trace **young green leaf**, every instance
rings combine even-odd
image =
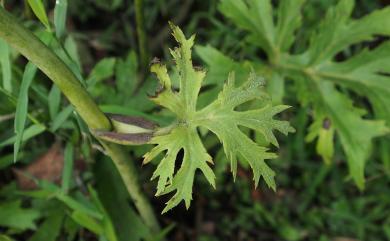
[[[28,2],[31,8],[36,16],[47,29],[47,30],[51,31],[51,30],[48,18],[43,4],[41,0],[28,0]]]
[[[175,192],[174,196],[168,201],[163,213],[178,205],[183,199],[188,209],[192,196],[192,190],[195,174],[198,169],[203,173],[210,184],[215,188],[215,176],[209,165],[213,163],[212,158],[207,152],[198,133],[198,128],[203,127],[214,133],[219,139],[223,145],[226,156],[231,163],[231,168],[234,176],[236,176],[237,158],[241,157],[251,165],[253,171],[256,186],[261,176],[271,188],[275,189],[274,173],[266,163],[264,159],[271,159],[277,156],[273,153],[269,152],[267,148],[259,145],[253,141],[240,130],[238,126],[244,126],[262,134],[267,141],[277,146],[277,141],[272,130],[277,130],[285,134],[294,130],[286,121],[273,120],[274,116],[289,107],[286,106],[271,106],[269,99],[264,91],[264,80],[253,73],[247,82],[236,88],[234,82],[234,75],[230,74],[226,84],[216,100],[204,108],[197,110],[198,95],[206,74],[203,70],[194,69],[191,58],[191,49],[194,43],[194,36],[187,39],[178,27],[172,25],[173,35],[180,46],[171,51],[179,72],[179,91],[177,92],[172,89],[171,79],[165,66],[159,63],[152,65],[151,71],[156,73],[163,89],[151,100],[171,111],[177,116],[177,121],[167,127],[158,129],[150,142],[157,145],[149,153],[145,154],[145,163],[149,162],[161,153],[166,152],[153,175],[152,179],[158,178],[157,195]],[[244,111],[237,111],[237,107],[242,104],[256,99],[264,104],[262,108]],[[184,153],[183,161],[178,171],[174,173],[177,155],[182,149]]]
[[[88,87],[89,86],[93,86],[98,82],[110,77],[114,74],[114,70],[116,59],[114,58],[105,58],[98,62],[93,69],[90,74],[87,80]]]
[[[30,62],[25,66],[25,68],[18,98],[16,109],[15,122],[14,127],[16,138],[14,145],[14,162],[16,162],[21,142],[22,142],[24,130],[28,112],[28,91],[37,70],[37,67]]]
[[[324,159],[325,163],[330,165],[334,154],[334,148],[333,143],[334,139],[335,129],[330,120],[326,118],[322,119],[321,118],[317,118],[317,120],[311,125],[309,129],[309,133],[306,137],[306,141],[311,143],[314,139],[318,137],[318,140],[316,145],[316,149],[317,153],[321,155]]]

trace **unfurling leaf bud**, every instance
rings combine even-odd
[[[128,116],[116,114],[107,114],[111,122],[113,127],[113,131],[94,130],[93,133],[97,138],[107,141],[123,145],[139,145],[146,144],[150,141],[153,136],[153,132],[157,126],[154,122],[152,122],[141,117]]]

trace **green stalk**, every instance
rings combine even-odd
[[[142,71],[145,72],[147,68],[148,64],[149,53],[148,51],[147,44],[147,40],[145,30],[144,22],[143,1],[144,0],[135,0],[135,8],[136,24],[136,28],[138,39],[138,44],[140,57],[141,67]]]
[[[129,162],[128,159],[127,154],[123,151],[119,145],[111,143],[106,142],[102,142],[105,149],[107,153],[114,161],[115,165],[119,171],[123,180],[127,180],[125,183],[128,191],[131,195],[133,201],[135,205],[139,211],[141,217],[144,222],[154,233],[158,233],[160,230],[159,224],[156,218],[153,210],[147,197],[142,193],[141,186],[139,185],[138,174],[137,170],[134,165],[133,162]]]
[[[27,29],[22,25],[10,14],[0,7],[0,37],[7,42],[33,63],[40,69],[57,85],[72,104],[80,115],[91,129],[109,130],[112,128],[109,120],[98,107],[73,73],[60,58]],[[103,143],[107,153],[109,154],[116,166],[128,191],[134,202],[145,224],[154,232],[158,232],[160,229],[157,219],[147,198],[141,190],[138,179],[138,173],[133,163],[128,161],[126,153],[123,149],[114,144]]]

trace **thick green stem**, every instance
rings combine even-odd
[[[111,124],[109,120],[98,107],[85,89],[73,73],[60,58],[27,29],[23,26],[10,14],[0,7],[0,37],[6,41],[39,68],[60,88],[63,93],[74,106],[77,111],[91,129],[111,130]],[[133,163],[127,161],[127,156],[123,149],[116,145],[112,144],[103,143],[107,152],[110,156],[115,164],[139,212],[145,223],[153,232],[159,232],[159,226],[151,205],[146,197],[141,190],[138,180],[138,173]]]
[[[47,47],[34,35],[15,20],[12,15],[8,14],[3,8],[0,8],[0,37],[2,38],[37,66],[61,89],[64,94],[75,107],[77,111],[86,122],[91,129],[110,129],[110,123],[106,116],[102,113],[70,69],[69,69],[57,55]]]

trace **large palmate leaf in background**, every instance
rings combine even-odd
[[[32,209],[22,208],[21,201],[12,201],[14,202],[4,203],[0,205],[0,227],[6,227],[15,228],[24,230],[25,229],[36,229],[35,219],[36,221],[41,215],[39,211]]]
[[[239,27],[247,31],[246,41],[262,49],[267,54],[267,60],[258,71],[266,73],[270,80],[268,89],[276,104],[282,100],[285,79],[292,79],[298,88],[297,96],[303,105],[309,105],[313,107],[315,120],[309,131],[308,140],[318,139],[317,144],[317,152],[328,162],[332,159],[335,132],[339,138],[346,156],[351,175],[360,189],[364,188],[364,165],[370,153],[373,138],[384,135],[390,130],[386,127],[390,122],[390,42],[386,41],[373,49],[365,49],[341,62],[334,60],[337,54],[353,45],[372,40],[377,36],[390,36],[390,7],[378,10],[360,19],[352,19],[351,15],[354,5],[354,0],[340,0],[337,5],[329,9],[325,17],[312,34],[306,50],[299,54],[293,54],[295,35],[296,30],[300,27],[302,21],[301,10],[304,0],[280,0],[277,9],[273,7],[270,0],[222,0],[220,6],[221,12]],[[357,108],[348,97],[348,89],[369,100],[374,110],[375,120],[363,118],[365,112]],[[214,49],[210,47],[198,47],[198,53],[203,60],[207,58],[206,53]],[[220,68],[217,61],[211,64],[209,60],[210,71],[215,72]],[[278,16],[275,22],[273,15]]]
[[[277,141],[272,130],[277,130],[285,134],[294,130],[286,121],[273,120],[273,116],[285,110],[288,106],[271,106],[269,99],[263,89],[264,83],[263,79],[253,74],[249,78],[247,82],[238,87],[235,86],[233,73],[230,75],[227,82],[215,101],[201,109],[197,110],[198,95],[206,74],[204,71],[194,69],[191,58],[191,49],[194,43],[194,36],[186,40],[183,33],[178,27],[172,26],[173,35],[180,46],[170,51],[176,63],[179,74],[179,91],[177,92],[172,89],[170,77],[165,66],[158,63],[153,65],[151,71],[156,73],[163,89],[151,100],[168,109],[176,115],[177,119],[173,124],[157,131],[151,142],[156,145],[145,157],[146,163],[157,157],[161,153],[166,152],[151,179],[158,178],[157,195],[175,192],[174,196],[169,200],[163,213],[179,204],[183,199],[188,209],[192,196],[192,189],[195,173],[199,168],[211,185],[215,187],[215,176],[209,165],[213,163],[212,159],[203,145],[201,137],[198,132],[199,127],[206,128],[215,134],[223,145],[225,153],[231,164],[231,168],[234,176],[236,175],[237,163],[237,158],[242,158],[247,161],[253,170],[255,185],[262,175],[269,187],[275,189],[274,173],[266,163],[264,159],[271,159],[276,157],[275,153],[268,152],[268,148],[258,145],[239,129],[239,126],[250,128],[262,134],[267,141],[277,146]],[[262,108],[243,111],[236,111],[237,106],[256,99],[262,103]],[[181,150],[185,151],[182,164],[176,173],[174,173],[177,155]]]

